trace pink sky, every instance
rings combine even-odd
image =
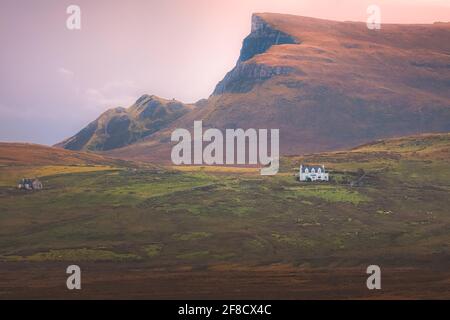
[[[249,33],[251,13],[256,12],[278,12],[338,20],[367,21],[366,8],[371,4],[377,4],[382,9],[382,23],[431,23],[437,21],[450,21],[450,0],[321,0],[158,0],[70,0],[0,0],[0,38],[2,49],[0,53],[0,141],[27,141],[48,144],[52,144],[75,133],[107,108],[118,106],[129,106],[141,95],[145,93],[192,102],[209,96],[217,82],[233,67],[237,59],[243,38]],[[67,18],[66,9],[69,4],[78,4],[82,11],[82,31],[67,31],[65,24]]]

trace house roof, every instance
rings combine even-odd
[[[304,173],[307,168],[309,172],[311,172],[313,168],[317,173],[318,169],[321,169],[323,173],[324,171],[325,173],[325,167],[321,165],[312,165],[302,164],[301,167],[301,172]]]

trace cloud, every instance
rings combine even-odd
[[[125,106],[131,105],[138,97],[139,89],[133,81],[125,80],[120,81],[114,81],[108,82],[100,88],[91,88],[86,90],[87,99],[90,104],[94,105],[98,108]]]
[[[60,75],[68,80],[68,86],[73,91],[74,95],[79,97],[79,103],[78,108],[84,108],[82,109],[98,112],[102,112],[104,109],[121,106],[130,106],[138,97],[138,93],[140,91],[134,81],[126,80],[120,80],[110,81],[96,88],[81,89],[74,79],[75,73],[66,67],[61,67],[57,70]]]
[[[74,72],[70,70],[63,67],[61,67],[58,70],[57,69],[58,73],[66,77],[71,78],[74,76]]]

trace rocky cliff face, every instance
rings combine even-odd
[[[238,63],[244,62],[254,57],[255,55],[264,53],[271,47],[275,45],[288,44],[295,44],[299,43],[294,37],[281,31],[276,29],[258,15],[254,14],[252,17],[252,22],[251,33],[244,39]]]
[[[297,44],[298,42],[295,38],[273,27],[257,15],[252,15],[252,22],[251,33],[244,39],[240,55],[236,65],[234,69],[227,73],[223,80],[219,82],[212,95],[219,95],[225,93],[242,93],[249,92],[255,85],[263,82],[274,76],[287,74],[295,70],[285,66],[270,66],[262,64],[256,64],[249,60],[259,54],[263,54],[273,46],[285,44]]]
[[[284,75],[294,72],[294,68],[283,66],[277,66],[273,67],[262,64],[250,63],[238,63],[234,69],[226,74],[223,80],[218,83],[212,95],[220,95],[226,93],[245,93],[251,91],[255,85],[259,84],[275,76]]]
[[[136,142],[162,129],[191,110],[194,106],[186,105],[178,101],[161,99],[155,96],[144,95],[138,99],[134,105],[127,109],[123,108],[116,108],[108,110],[74,136],[64,141],[57,145],[66,149],[73,150],[105,151],[122,147]]]

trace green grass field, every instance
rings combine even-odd
[[[450,172],[448,153],[450,143],[447,135],[446,143],[429,144],[437,153],[428,153],[422,148],[420,152],[408,145],[406,154],[391,146],[389,152],[379,146],[368,146],[347,153],[315,155],[302,158],[283,158],[282,174],[272,177],[263,177],[250,171],[184,169],[180,171],[169,168],[165,170],[135,169],[105,166],[89,167],[18,167],[8,166],[0,168],[0,259],[4,261],[116,261],[122,263],[129,261],[142,261],[155,266],[212,266],[218,264],[267,265],[278,263],[325,266],[337,265],[355,265],[375,257],[400,264],[404,260],[420,261],[431,254],[450,257],[450,216],[449,212]],[[299,183],[294,176],[295,170],[300,162],[326,163],[334,180],[330,183]],[[45,187],[43,191],[29,192],[16,190],[13,178],[25,174],[41,177]],[[363,168],[368,174],[362,187],[350,187],[348,181],[354,179],[359,168]],[[447,157],[443,156],[443,151],[447,150]]]

